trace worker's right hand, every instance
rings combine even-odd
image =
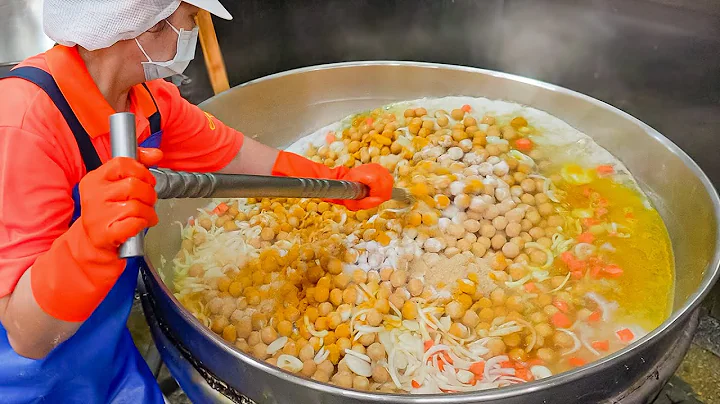
[[[57,319],[68,322],[81,322],[86,320],[100,304],[123,273],[127,262],[118,258],[118,247],[129,238],[156,224],[158,219],[153,207],[157,197],[154,189],[155,179],[146,167],[156,165],[162,157],[162,152],[156,149],[139,149],[140,162],[127,158],[114,158],[99,168],[87,174],[80,182],[79,187],[82,212],[79,219],[62,235],[54,241],[51,249],[38,257],[31,269],[31,286],[35,300],[46,313]]]
[[[154,187],[155,179],[145,165],[150,166],[155,164],[163,154],[156,149],[141,149],[139,154],[140,162],[127,158],[114,158],[85,176],[80,182],[79,187],[82,212],[80,218],[91,244],[97,248],[114,251],[124,242],[147,228],[154,226],[159,222],[154,207],[157,197]]]

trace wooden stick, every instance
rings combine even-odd
[[[197,23],[199,27],[199,38],[203,52],[206,66],[214,93],[217,94],[227,90],[230,88],[226,69],[223,57],[220,49],[211,15],[206,10],[200,10],[197,16]]]

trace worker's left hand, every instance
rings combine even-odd
[[[353,181],[362,183],[369,188],[368,196],[361,200],[331,200],[330,202],[343,205],[354,211],[374,208],[391,198],[394,181],[392,174],[385,168],[378,164],[366,164],[350,169],[343,166],[330,169],[322,164],[314,162],[297,154],[281,151],[276,160],[272,171],[273,175],[282,176],[340,180]]]
[[[391,198],[394,181],[393,177],[386,168],[378,164],[366,164],[347,170],[336,179],[362,183],[369,188],[369,192],[366,198],[359,200],[332,200],[333,203],[344,205],[349,209],[354,211],[370,209],[378,206]]]

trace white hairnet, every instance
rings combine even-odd
[[[43,21],[45,34],[56,43],[67,46],[73,46],[78,45],[91,51],[110,47],[118,41],[132,39],[137,37],[174,13],[179,7],[181,0],[45,0],[43,8]],[[189,0],[188,3],[193,4],[225,19],[231,19],[230,15],[218,0]]]

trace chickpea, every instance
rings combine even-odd
[[[372,369],[372,378],[374,382],[379,383],[385,383],[389,381],[390,380],[390,376],[386,368],[384,367],[376,364]]]
[[[521,230],[525,232],[529,231],[533,226],[532,222],[528,219],[522,219],[520,223],[521,225]]]
[[[355,304],[357,300],[357,290],[354,288],[348,288],[343,291],[343,302],[347,304]]]
[[[414,297],[420,296],[421,295],[424,288],[424,286],[423,281],[417,278],[412,278],[408,283],[407,287],[407,291]]]
[[[367,378],[363,376],[355,375],[353,378],[352,384],[352,388],[358,390],[369,390],[370,383],[369,382],[368,378]]]
[[[376,334],[374,333],[369,333],[371,334],[366,334],[360,337],[357,341],[365,347],[366,347],[372,344],[376,339]]]
[[[494,312],[491,308],[487,307],[482,309],[481,309],[478,316],[481,321],[486,322],[490,322],[494,317]]]
[[[508,220],[503,216],[498,216],[493,219],[492,220],[492,224],[498,231],[500,230],[504,230],[508,224]]]
[[[321,371],[319,369],[313,374],[312,379],[317,381],[320,382],[325,383],[329,382],[330,378],[330,373],[326,373]]]
[[[530,254],[530,260],[532,263],[539,264],[543,264],[546,262],[547,258],[547,254],[539,250],[535,249],[533,249],[533,250]]]
[[[303,361],[303,367],[300,373],[304,376],[306,377],[310,377],[314,374],[316,373],[317,367],[316,363],[311,359]]]
[[[510,242],[505,244],[504,244],[501,249],[503,254],[508,258],[512,259],[516,257],[520,254],[520,248],[516,243]]]
[[[500,234],[496,234],[491,240],[491,246],[496,250],[501,250],[503,246],[507,243],[507,240],[505,236]]]
[[[500,213],[497,206],[493,205],[487,208],[483,214],[483,217],[488,220],[492,220],[497,217]]]
[[[261,342],[251,347],[251,354],[255,357],[259,359],[265,359],[268,357],[267,350],[267,345]]]
[[[460,319],[464,315],[465,311],[461,302],[455,301],[450,301],[445,307],[445,313],[450,316],[451,319],[456,320]]]
[[[343,292],[341,289],[335,288],[330,293],[329,300],[331,304],[331,305],[338,306],[343,303]]]
[[[400,310],[403,306],[405,302],[405,297],[400,293],[395,292],[391,295],[388,300],[390,305],[391,304]]]
[[[541,348],[536,351],[536,355],[537,357],[545,362],[551,363],[552,362],[556,359],[556,354],[554,350],[550,348]]]
[[[545,236],[545,232],[543,228],[539,227],[532,227],[528,232],[531,237],[535,240],[537,240]]]
[[[278,335],[274,328],[267,326],[268,327],[264,327],[261,331],[261,336],[262,342],[268,345],[270,344],[278,338]]]
[[[402,317],[408,320],[413,320],[417,318],[418,313],[416,305],[415,305],[412,301],[408,300],[403,304],[401,311]]]
[[[526,351],[520,348],[515,348],[511,350],[510,350],[508,354],[509,358],[514,361],[516,361],[523,362],[527,360],[527,355]]]
[[[399,287],[404,286],[407,282],[407,278],[408,276],[406,271],[402,270],[395,270],[390,277],[390,283],[391,281],[393,287]]]
[[[574,342],[573,338],[569,335],[560,331],[556,331],[553,337],[553,341],[554,345],[563,348],[568,348],[573,346]]]
[[[490,239],[496,235],[497,230],[493,225],[489,224],[485,224],[481,226],[480,233],[482,237],[490,238]]]
[[[367,282],[367,273],[360,269],[358,269],[353,272],[353,282],[357,284],[363,284]]]
[[[530,178],[528,178],[521,181],[520,184],[521,187],[525,193],[531,193],[535,192],[536,188],[535,185],[536,185],[534,180]]]
[[[275,238],[275,234],[274,230],[270,227],[266,227],[262,229],[261,234],[261,239],[265,241],[271,241]]]
[[[549,217],[554,211],[553,205],[549,203],[543,203],[538,205],[538,211],[541,216],[545,217]],[[541,195],[542,194],[538,194],[535,199],[538,199],[539,195]]]
[[[478,242],[472,244],[471,251],[476,257],[482,257],[486,254],[487,250],[487,246],[485,244],[478,241]]]
[[[242,338],[238,338],[235,342],[234,346],[243,352],[247,352],[250,350],[250,346],[246,340]]]
[[[517,295],[513,295],[515,296],[510,296],[506,301],[506,307],[510,310],[520,312],[522,312],[524,308],[523,302],[521,297]]]
[[[303,346],[300,350],[298,358],[302,361],[305,362],[314,358],[315,354],[315,353],[314,349],[312,345],[308,343],[307,345]]]
[[[505,352],[506,348],[505,343],[499,338],[494,338],[489,340],[486,346],[490,352],[490,355],[495,356],[499,355]]]
[[[467,310],[463,316],[461,321],[462,323],[463,324],[469,328],[475,328],[480,321],[480,319],[478,315],[475,311],[471,310]]]
[[[347,388],[352,388],[353,380],[353,375],[349,372],[342,371],[344,372],[339,372],[332,376],[331,381],[334,384],[340,387]]]
[[[564,220],[561,216],[557,215],[553,215],[553,216],[548,217],[547,222],[548,220],[548,226],[551,227],[560,227],[564,224]]]
[[[503,341],[507,347],[516,347],[520,345],[521,339],[520,335],[517,333],[513,333],[503,337]]]
[[[384,346],[380,342],[375,342],[368,347],[366,351],[367,355],[374,361],[379,361],[385,358],[386,354]]]

